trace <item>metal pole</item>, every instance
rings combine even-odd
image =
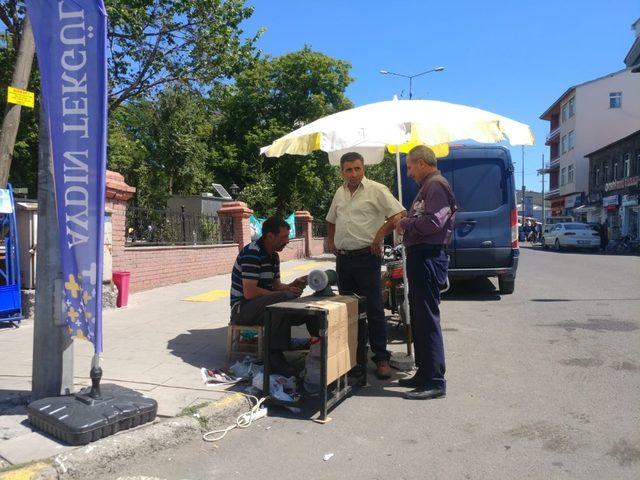
[[[414,77],[409,77],[409,98],[411,101],[412,97],[412,78]]]
[[[49,129],[44,104],[40,103],[40,135],[38,173],[38,215],[36,289],[33,350],[32,385],[32,401],[41,398],[71,393],[73,388],[73,342],[68,333],[63,311],[62,294],[63,285],[60,247],[54,188],[53,163],[50,147]]]
[[[522,207],[522,227],[524,230],[525,216],[524,200],[525,192],[525,163],[524,148],[524,144],[522,147],[522,187],[521,185],[522,191],[521,201]]]
[[[185,211],[185,207],[183,204],[181,207],[181,224],[182,228],[183,244],[186,245],[186,234]]]
[[[542,168],[541,170],[542,178],[542,222],[541,233],[544,233],[545,223],[546,225],[545,214],[545,193],[544,172],[544,167],[545,169],[544,160],[544,154],[542,154]]]
[[[406,252],[404,246],[401,248],[403,267],[403,282],[404,286],[403,291],[404,296],[403,303],[400,307],[404,312],[405,324],[410,326],[410,313],[408,295],[409,284],[408,282],[407,271]],[[399,145],[396,145],[396,161],[398,181],[398,199],[403,206],[402,187],[401,175],[400,156]],[[407,350],[410,357],[410,346],[411,338],[408,336],[407,341],[408,343]]]

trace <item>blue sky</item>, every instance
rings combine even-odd
[[[624,68],[623,59],[635,39],[629,26],[640,16],[640,0],[450,0],[446,1],[318,0],[249,0],[255,8],[254,16],[243,25],[247,33],[265,26],[266,31],[258,45],[267,54],[276,56],[300,49],[306,44],[318,51],[350,62],[355,80],[346,93],[356,105],[389,99],[395,94],[408,98],[408,80],[379,74],[381,69],[407,74],[414,74],[442,65],[446,71],[428,74],[413,80],[413,98],[440,100],[469,105],[495,112],[531,125],[536,139],[534,147],[525,147],[525,184],[527,189],[540,190],[540,177],[536,175],[543,152],[548,161],[548,149],[544,144],[549,125],[538,118],[568,87]],[[511,152],[516,164],[518,189],[521,184],[521,147],[514,147]]]

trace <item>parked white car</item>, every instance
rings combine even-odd
[[[551,247],[558,251],[564,248],[583,248],[587,249],[598,250],[600,246],[600,238],[598,233],[588,224],[571,222],[572,223],[557,223],[542,237],[542,248],[545,249]]]

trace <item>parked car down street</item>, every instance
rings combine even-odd
[[[546,249],[550,247],[557,251],[567,248],[582,248],[597,251],[600,246],[600,238],[598,233],[590,225],[582,223],[558,223],[551,228],[548,233],[546,233],[542,239],[542,248]]]

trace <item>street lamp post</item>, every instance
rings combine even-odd
[[[412,79],[433,72],[439,72],[444,71],[444,67],[440,66],[417,74],[412,75],[408,75],[389,71],[385,70],[380,70],[380,73],[384,75],[392,75],[410,79],[409,80],[409,99],[412,100]]]

